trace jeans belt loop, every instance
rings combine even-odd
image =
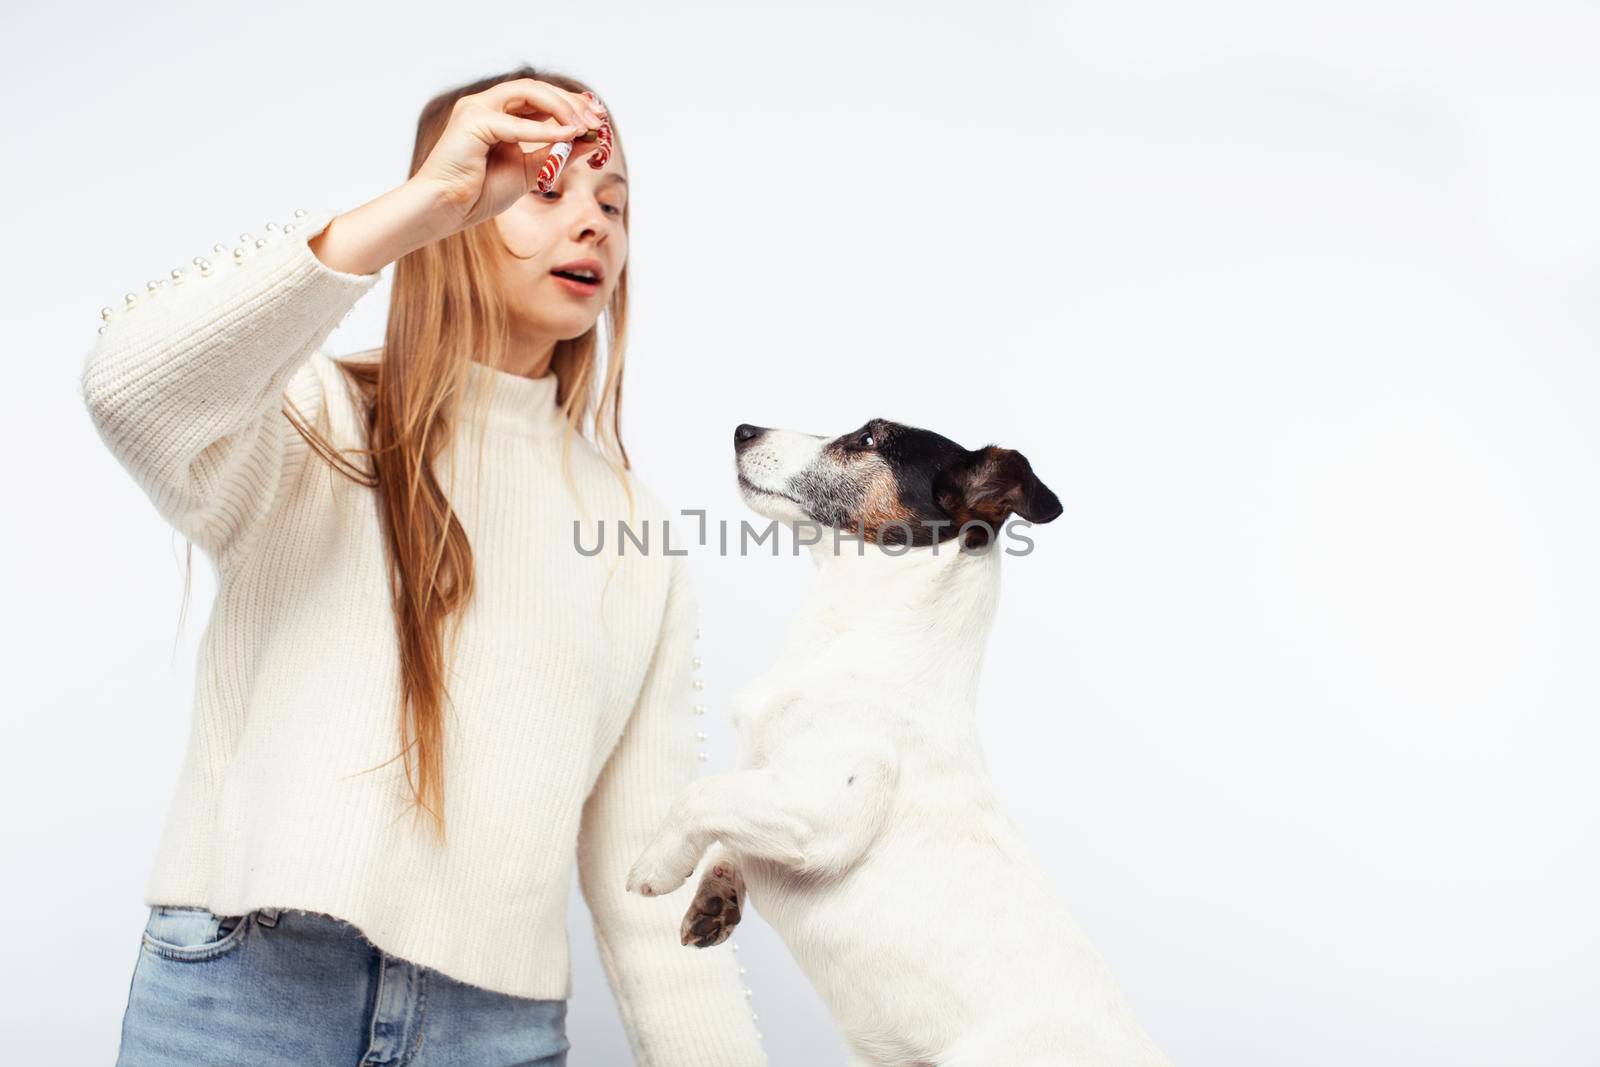
[[[280,909],[259,909],[257,913],[257,921],[259,925],[270,928],[276,926],[279,918],[280,913]]]

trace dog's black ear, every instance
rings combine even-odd
[[[934,492],[936,503],[959,525],[972,520],[981,520],[997,531],[1009,515],[1014,513],[1031,523],[1048,523],[1064,511],[1057,496],[1037,478],[1025,456],[1019,452],[990,445],[971,452],[961,460],[941,471],[935,480]]]

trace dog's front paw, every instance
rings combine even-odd
[[[743,878],[731,861],[724,859],[712,865],[703,877],[683,920],[680,931],[681,944],[704,948],[719,944],[728,938],[741,918],[741,907],[745,889]]]
[[[697,857],[688,854],[688,843],[674,834],[666,834],[651,843],[640,856],[628,873],[626,887],[628,891],[647,897],[662,895],[676,890],[692,875]]]

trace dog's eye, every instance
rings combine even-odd
[[[875,447],[875,439],[871,431],[865,431],[857,438],[857,444],[862,447],[867,448]]]

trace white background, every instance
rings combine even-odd
[[[183,750],[196,641],[214,588],[198,552],[191,613],[180,630],[181,546],[99,442],[74,391],[101,307],[195,254],[302,206],[352,208],[403,179],[417,109],[435,90],[528,60],[586,77],[616,113],[633,180],[635,309],[625,434],[643,475],[668,501],[738,523],[729,436],[739,420],[839,433],[876,414],[1022,450],[1067,506],[1030,557],[1010,560],[982,693],[983,742],[1005,802],[1158,1041],[1181,1065],[1580,1064],[1600,1062],[1596,740],[1600,510],[1595,480],[1600,278],[1600,10],[1580,3],[837,4],[35,5],[7,9],[0,60],[7,110],[7,695],[3,702],[0,1047],[13,1064],[109,1064],[144,918],[140,895]],[[808,574],[806,558],[731,559],[698,552],[714,771],[734,758],[725,698],[763,666]],[[839,1063],[838,1036],[772,933],[755,921],[739,939],[773,1064]],[[576,892],[573,1065],[629,1062]],[[380,340],[387,280],[329,343],[340,354]]]

